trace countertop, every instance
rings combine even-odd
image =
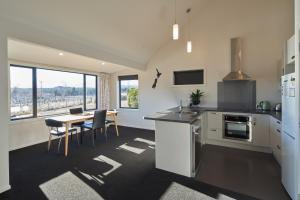
[[[158,112],[152,115],[145,116],[144,119],[149,120],[167,121],[172,122],[187,123],[191,124],[196,121],[199,116],[204,113],[208,111],[223,112],[241,113],[262,114],[266,114],[271,116],[281,121],[281,112],[270,111],[256,110],[252,110],[232,109],[217,108],[209,107],[183,107],[183,112],[179,113],[179,107],[175,107],[167,110],[166,111]]]

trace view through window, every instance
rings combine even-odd
[[[85,75],[86,95],[86,109],[89,110],[96,109],[97,105],[97,80],[96,76],[89,75]]]
[[[93,110],[97,109],[97,76],[78,73],[36,68],[31,68],[19,66],[11,66],[10,70],[11,78],[11,119],[18,119],[34,117],[46,116],[69,113],[69,108],[74,108],[81,107],[85,110]]]
[[[84,102],[83,95],[83,75],[81,74],[66,72],[57,71],[42,69],[37,69],[37,106],[38,116],[54,115],[57,114],[68,113],[70,108],[83,107]]]
[[[10,70],[10,74],[11,96],[11,117],[14,118],[22,118],[33,117],[33,83],[32,79],[33,75],[33,69],[29,68],[11,67]]]
[[[119,76],[119,102],[120,108],[127,108],[136,109],[139,107],[138,94],[138,75],[128,75],[126,76]]]

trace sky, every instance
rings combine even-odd
[[[83,87],[83,75],[81,74],[65,72],[49,70],[41,69],[37,69],[37,87],[40,88],[42,84],[43,89],[44,88],[48,88],[60,86],[77,87]],[[32,72],[30,68],[11,67],[10,69],[11,77],[10,76],[11,82],[11,88],[17,87],[22,88],[28,88],[32,87]],[[87,87],[94,87],[95,85],[95,77],[93,76],[87,76]]]

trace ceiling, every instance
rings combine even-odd
[[[84,41],[86,44],[97,45],[109,52],[119,56],[125,57],[145,66],[149,60],[158,50],[162,46],[171,39],[171,26],[174,21],[174,0],[91,0],[87,1],[77,0],[53,0],[49,1],[31,0],[1,0],[0,5],[0,16],[14,20],[46,30],[59,33],[79,41]],[[177,0],[177,20],[180,25],[184,25],[187,17],[185,12],[187,8],[192,7],[192,15],[199,12],[203,5],[207,0]]]
[[[16,60],[16,61],[47,65],[52,66],[56,66],[69,68],[87,71],[96,72],[113,73],[120,70],[126,69],[128,67],[121,66],[116,64],[110,63],[87,57],[47,47],[21,41],[14,40],[8,39],[8,58],[11,60]],[[63,55],[58,55],[63,52]]]

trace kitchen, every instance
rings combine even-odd
[[[152,0],[109,1],[101,0],[87,3],[83,1],[38,2],[34,0],[18,1],[6,1],[0,2],[0,66],[1,70],[0,87],[0,120],[1,130],[0,151],[0,199],[132,199],[231,199],[300,200],[300,141],[298,124],[299,120],[299,60],[300,0]],[[55,108],[56,103],[63,107],[76,106],[86,120],[95,111],[114,111],[114,120],[100,119],[105,123],[104,134],[77,128],[68,120],[61,125],[61,117],[41,115],[41,105],[62,116],[73,115],[71,110]],[[76,128],[76,133],[67,131],[50,145],[52,132],[45,123],[49,117],[60,123],[61,129]],[[55,80],[40,74],[44,69],[60,74]],[[68,92],[57,92],[56,87]],[[48,79],[56,86],[48,85]],[[19,91],[24,91],[26,95],[20,95]]]
[[[191,105],[183,106],[180,99],[180,106],[143,117],[145,120],[155,120],[156,148],[156,168],[164,170],[189,177],[196,177],[201,165],[201,148],[207,144],[266,153],[272,154],[281,167],[282,183],[292,199],[297,199],[296,189],[297,179],[295,156],[295,137],[296,128],[292,122],[296,117],[294,110],[296,106],[295,95],[295,60],[294,35],[286,42],[286,46],[284,52],[284,62],[280,86],[281,88],[282,108],[280,103],[275,104],[274,107],[267,101],[262,101],[256,104],[256,81],[242,71],[242,38],[232,38],[230,43],[231,53],[231,72],[223,78],[223,81],[218,82],[218,107],[200,107],[200,98],[204,95],[198,89],[195,103],[191,94]],[[193,76],[196,73],[194,69],[192,75],[187,71],[174,71],[174,85],[178,85],[203,84],[203,72]]]

